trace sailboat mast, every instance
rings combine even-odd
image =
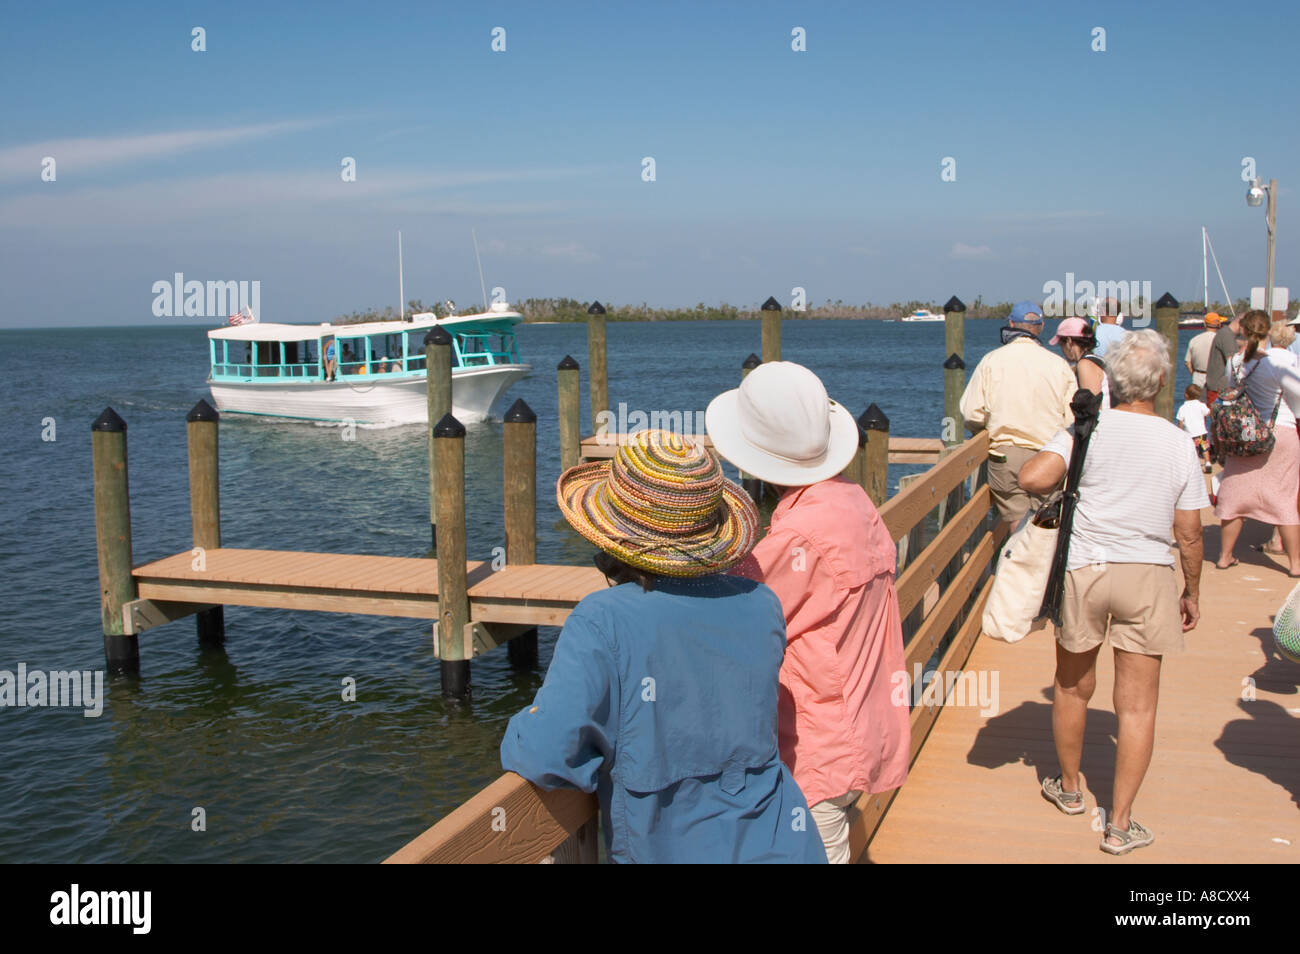
[[[1203,245],[1203,273],[1204,305],[1208,313],[1208,269],[1207,246],[1207,236],[1206,229],[1203,225],[1202,229]]]
[[[398,235],[399,257],[399,321],[404,321],[404,282],[402,258],[402,244],[401,233],[399,229]]]
[[[472,228],[472,235],[479,274],[484,311],[488,310],[489,306],[487,298],[484,279],[476,236],[476,231]]]

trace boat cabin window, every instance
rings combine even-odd
[[[519,363],[515,336],[512,331],[460,332],[453,337],[459,367],[479,367],[506,364]]]
[[[424,338],[428,333],[428,329],[417,331],[405,332],[407,361],[407,370],[414,371],[422,371],[426,370]]]

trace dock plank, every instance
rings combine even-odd
[[[1293,586],[1283,570],[1255,553],[1230,570],[1218,571],[1207,563],[1202,579],[1201,622],[1186,638],[1186,652],[1164,658],[1154,754],[1132,814],[1156,835],[1155,843],[1117,860],[1099,850],[1100,830],[1093,830],[1096,808],[1110,808],[1116,725],[1112,702],[1114,666],[1110,649],[1100,652],[1083,753],[1083,777],[1087,811],[1081,816],[1064,816],[1040,796],[1039,779],[1058,770],[1050,720],[1055,647],[1051,631],[1037,631],[1015,645],[980,637],[965,668],[998,676],[998,711],[984,716],[977,706],[944,706],[910,773],[870,843],[866,860],[882,863],[1008,862],[1013,863],[1131,863],[1236,862],[1293,863],[1300,861],[1300,667],[1279,657],[1271,644],[1271,617]],[[1209,530],[1207,552],[1216,555],[1215,530]]]

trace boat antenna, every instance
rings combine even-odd
[[[399,258],[399,321],[404,321],[404,283],[402,261],[402,245],[401,232],[399,229],[398,234]]]
[[[1217,273],[1221,283],[1230,312],[1235,320],[1235,311],[1231,297],[1226,287],[1218,261],[1213,249],[1212,243],[1208,238],[1208,231],[1204,231],[1205,240],[1211,257],[1215,264]]]
[[[483,273],[476,236],[476,232],[472,228],[472,235],[480,280],[481,290],[484,310],[488,310],[488,305]]]

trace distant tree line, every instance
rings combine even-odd
[[[692,307],[652,307],[647,304],[625,305],[605,302],[607,321],[673,321],[755,319],[760,316],[759,306],[740,307],[726,303],[712,305],[701,302]],[[896,319],[922,309],[941,314],[944,302],[916,300],[879,305],[871,303],[857,305],[838,300],[820,303],[809,303],[804,310],[795,311],[783,306],[783,317],[793,319]],[[585,322],[590,302],[567,298],[529,298],[511,305],[529,322]],[[481,305],[459,306],[447,301],[426,305],[421,299],[412,299],[407,306],[406,315],[431,312],[440,317],[479,313],[487,309]],[[1006,320],[1013,306],[1009,301],[986,303],[980,295],[967,304],[966,318]],[[332,322],[340,324],[397,320],[398,314],[389,306],[362,312],[355,311],[336,317]],[[1220,302],[1212,302],[1208,309],[1228,316],[1234,310],[1239,315],[1250,308],[1248,299],[1237,299],[1232,307]],[[1184,311],[1201,312],[1203,308],[1194,299],[1185,304]],[[1300,300],[1290,303],[1289,314],[1294,316],[1300,308]],[[1132,307],[1124,307],[1125,314],[1132,311]]]

